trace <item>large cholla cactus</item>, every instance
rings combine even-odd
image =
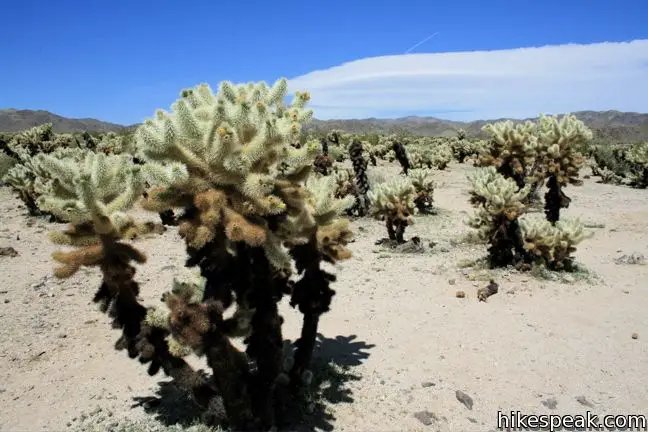
[[[481,168],[473,175],[468,178],[472,185],[471,196],[471,203],[477,207],[476,213],[468,220],[468,225],[476,229],[478,238],[489,243],[489,260],[491,268],[517,264],[522,261],[524,257],[523,242],[519,228],[518,217],[526,210],[522,201],[529,192],[530,186],[520,189],[512,179],[507,179],[497,172],[495,167]]]
[[[401,243],[405,243],[404,234],[406,227],[413,223],[413,215],[417,213],[417,208],[415,202],[417,195],[416,190],[409,178],[397,178],[390,181],[382,183],[377,183],[368,194],[371,204],[372,216],[385,220],[389,239]]]
[[[433,196],[435,185],[432,175],[432,170],[428,169],[413,169],[409,171],[408,176],[411,180],[417,195],[414,201],[419,213],[430,213],[433,209]]]
[[[592,131],[573,115],[565,115],[559,121],[556,117],[548,116],[541,116],[538,124],[540,145],[538,158],[545,172],[548,190],[545,196],[545,213],[548,221],[554,223],[559,220],[560,209],[568,207],[571,199],[565,195],[562,189],[569,184],[581,186],[582,182],[578,177],[580,168],[584,165],[584,158],[578,150],[593,138]]]
[[[582,223],[578,220],[559,221],[554,225],[545,219],[528,217],[526,215],[520,219],[520,226],[524,243],[524,248],[529,254],[530,259],[552,270],[573,270],[574,260],[572,253],[576,250],[575,246],[585,239],[591,237],[592,233],[586,232]]]
[[[58,238],[67,238],[81,249],[54,257],[65,266],[56,271],[58,276],[70,276],[81,265],[99,265],[105,278],[94,300],[109,308],[123,335],[117,346],[128,348],[129,355],[150,363],[149,374],[155,374],[161,368],[214,414],[224,408],[230,426],[236,430],[266,430],[276,425],[275,413],[289,389],[278,383],[292,383],[295,389],[312,375],[308,370],[315,342],[319,317],[328,310],[334,293],[329,284],[336,278],[321,268],[322,260],[334,263],[351,255],[345,247],[351,236],[347,222],[338,217],[350,200],[337,200],[326,180],[308,179],[319,144],[311,141],[298,150],[290,145],[298,140],[302,123],[309,121],[313,113],[305,108],[309,94],[296,92],[293,103],[286,105],[287,81],[282,79],[269,88],[265,83],[241,85],[222,82],[217,95],[205,84],[183,91],[170,112],[159,111],[139,127],[134,137],[138,156],[146,162],[141,168],[124,156],[94,155],[78,165],[44,158],[43,165],[62,176],[61,184],[54,184],[49,195],[42,197],[42,205],[67,217],[73,227]],[[122,241],[128,232],[151,232],[149,224],[142,228],[125,215],[147,183],[152,186],[141,203],[146,209],[157,212],[182,207],[178,231],[187,244],[188,266],[198,266],[203,280],[199,287],[172,291],[164,296],[167,314],[145,309],[137,300],[139,290],[130,261],[145,262],[144,254]],[[276,305],[285,293],[291,294],[291,305],[299,308],[305,318],[293,360],[283,358],[281,319]],[[205,356],[214,373],[210,379],[192,369],[180,356],[189,350]],[[231,343],[230,337],[245,336],[246,351],[241,352]],[[231,318],[224,318],[225,311],[235,304],[236,309]],[[287,361],[293,365],[285,376],[285,365]]]

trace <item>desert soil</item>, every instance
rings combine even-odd
[[[648,257],[648,191],[595,183],[595,178],[586,180],[584,186],[566,188],[573,201],[563,217],[581,217],[595,235],[582,243],[575,254],[584,271],[566,276],[551,274],[538,276],[509,269],[490,271],[457,266],[463,261],[485,256],[485,246],[457,242],[469,229],[463,222],[472,210],[468,202],[466,175],[475,168],[455,164],[436,174],[438,215],[418,216],[405,237],[417,236],[436,245],[424,253],[398,253],[374,244],[386,234],[383,223],[367,219],[352,222],[357,239],[350,246],[355,257],[339,266],[332,309],[321,321],[320,329],[326,341],[317,355],[346,369],[343,377],[336,378],[341,389],[324,393],[327,413],[313,418],[309,425],[319,429],[394,431],[398,430],[487,431],[496,429],[497,412],[582,414],[589,410],[597,414],[648,413],[648,265],[624,263],[622,255],[641,254]],[[132,399],[155,395],[163,376],[148,377],[143,366],[112,347],[119,334],[91,301],[101,277],[96,269],[84,270],[67,281],[53,279],[51,253],[58,248],[48,243],[45,233],[58,225],[30,216],[6,186],[0,189],[0,247],[14,247],[18,256],[0,256],[0,431],[64,430],[99,412],[107,413],[101,423],[149,417]],[[138,243],[150,260],[137,271],[146,304],[157,304],[161,293],[167,290],[174,275],[185,272],[183,244],[174,227],[165,233]],[[301,317],[283,301],[284,336],[296,339]],[[487,285],[490,276],[499,284],[499,292],[484,302],[477,301],[476,290]],[[456,396],[458,390],[473,399],[471,408]],[[395,165],[378,168],[387,175],[397,175]],[[466,298],[455,297],[458,290],[466,292]]]

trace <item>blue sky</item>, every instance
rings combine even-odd
[[[509,79],[513,70],[523,70],[515,48],[569,44],[590,44],[648,39],[648,0],[587,0],[395,1],[255,1],[41,0],[23,0],[3,3],[0,80],[0,108],[44,109],[69,117],[91,117],[123,124],[135,123],[153,114],[156,108],[168,108],[182,88],[208,81],[215,90],[219,81],[274,80],[284,75],[292,84],[311,84],[316,118],[422,115],[467,119],[504,115],[521,116],[544,108],[527,102],[546,92],[541,85],[573,87],[567,78],[552,76],[563,68],[561,61],[571,62],[564,69],[586,74],[592,68],[609,71],[605,75],[614,89],[599,95],[595,81],[579,91],[577,104],[566,97],[563,105],[548,98],[547,110],[595,109],[648,110],[647,44],[601,46],[604,57],[625,64],[624,69],[600,63],[596,52],[552,53],[553,62],[530,67],[528,61],[545,52],[523,54],[531,71],[545,68],[553,78],[525,83],[520,76]],[[492,70],[472,51],[494,51],[514,54]],[[394,64],[394,75],[371,76],[357,68],[387,69]],[[421,53],[454,53],[461,53],[463,73],[453,74],[454,56]],[[358,75],[342,86],[334,77],[353,69]],[[402,55],[412,46],[435,32],[435,36],[412,51],[418,55]],[[515,94],[497,97],[511,83]],[[474,76],[483,68],[490,70],[489,76]],[[448,67],[439,79],[439,61]],[[449,79],[470,74],[471,80]],[[622,83],[611,74],[622,72]],[[420,68],[428,68],[417,73],[402,72]],[[525,88],[534,88],[536,93],[525,94]],[[393,106],[384,102],[393,97]]]

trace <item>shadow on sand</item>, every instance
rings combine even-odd
[[[313,379],[311,385],[303,388],[289,401],[285,410],[288,414],[281,429],[295,431],[309,431],[313,430],[330,431],[334,429],[335,418],[331,412],[330,406],[341,403],[353,403],[352,391],[347,384],[353,381],[359,381],[362,377],[352,369],[361,365],[369,356],[368,350],[376,346],[359,340],[356,335],[327,338],[318,333],[317,341],[312,362]],[[135,397],[133,407],[141,406],[159,422],[166,425],[180,425],[186,427],[204,422],[206,419],[204,410],[193,402],[193,400],[169,381],[161,381],[155,396]],[[287,339],[284,343],[284,350],[291,350],[293,343]]]

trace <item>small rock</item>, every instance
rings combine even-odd
[[[422,423],[427,426],[431,425],[436,418],[434,414],[428,411],[421,411],[414,414],[414,417]]]
[[[633,253],[629,255],[623,255],[619,257],[614,260],[616,264],[627,264],[631,265],[640,264],[645,264],[646,260],[644,256],[642,254],[638,253]]]
[[[459,290],[459,291],[456,292],[456,297],[459,298],[465,298],[466,295],[464,291]]]
[[[421,385],[424,388],[432,387],[436,385],[436,384],[432,382],[426,381],[427,382],[422,382]]]
[[[472,410],[473,404],[473,400],[469,395],[465,393],[460,390],[456,390],[456,397],[459,402],[460,402],[470,410]]]
[[[0,247],[0,256],[15,257],[19,255],[19,253],[12,247]]]
[[[4,299],[4,303],[6,304],[11,302],[10,301],[9,299]]]
[[[582,405],[592,408],[595,406],[584,397],[586,396],[578,396],[574,399]]]
[[[638,333],[633,333],[631,337],[633,338],[631,339],[638,339]]]
[[[542,405],[552,410],[556,409],[557,405],[557,400],[554,398],[548,398],[547,400],[541,401]]]
[[[451,285],[455,285],[456,281],[455,279],[449,279],[448,282]]]

